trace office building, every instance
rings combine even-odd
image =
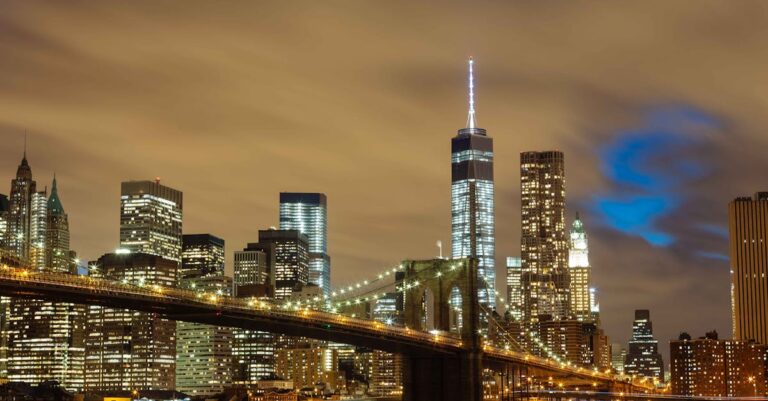
[[[290,298],[294,287],[308,283],[309,274],[308,269],[308,237],[297,230],[271,230],[259,230],[259,244],[253,244],[252,248],[265,251],[272,250],[273,254],[268,256],[273,262],[270,272],[274,277],[269,280],[274,283],[275,299],[285,299]]]
[[[146,390],[166,390],[175,388],[176,338],[175,322],[163,319],[156,314],[91,305],[87,306],[88,332],[86,336],[85,391]],[[176,286],[178,262],[156,255],[139,252],[106,253],[90,266],[91,274],[96,277],[143,286],[147,285]]]
[[[274,256],[274,245],[265,244],[251,243],[241,251],[234,252],[234,282],[236,287],[250,285],[262,285],[275,287],[271,280],[275,277],[271,273],[271,269],[275,262],[270,258]]]
[[[0,194],[0,252],[7,252],[9,244],[7,239],[9,229],[8,224],[9,213],[10,207],[7,195]]]
[[[451,165],[452,169],[451,196],[452,258],[478,257],[479,301],[490,308],[495,308],[495,237],[493,155],[493,140],[488,136],[485,129],[477,127],[475,114],[473,60],[469,58],[469,111],[466,127],[458,130],[457,135],[451,140]]]
[[[77,391],[83,388],[84,337],[85,329],[85,308],[81,305],[54,302],[28,298],[2,299],[6,312],[3,330],[5,336],[7,376],[9,380],[33,383],[56,380],[66,389]],[[16,234],[16,251],[23,249],[27,256],[16,255],[33,269],[70,273],[69,229],[66,215],[60,201],[54,178],[51,198],[47,198],[44,191],[25,193],[26,189],[35,187],[28,161],[24,157],[12,185],[14,204],[11,208],[14,214]]]
[[[670,341],[671,371],[671,391],[674,395],[721,397],[753,397],[765,395],[765,346],[754,342],[735,340],[719,340],[717,333],[713,331],[697,339],[693,339],[686,333],[681,333],[677,341]]]
[[[317,383],[323,383],[332,388],[338,387],[337,379],[339,374],[337,352],[333,349],[321,346],[316,343],[308,343],[277,350],[275,358],[275,375],[294,382],[294,388],[314,387]]]
[[[661,354],[658,351],[658,342],[653,336],[653,330],[649,310],[636,310],[634,323],[632,337],[628,345],[628,350],[624,364],[624,373],[628,375],[638,375],[663,381],[664,379],[664,368]]]
[[[11,182],[8,217],[8,236],[7,234],[8,247],[15,256],[25,261],[29,261],[31,210],[33,194],[37,193],[36,188],[36,183],[32,178],[31,168],[26,158],[26,148],[22,160],[17,169],[16,177]]]
[[[319,286],[325,295],[330,295],[330,277],[331,273],[330,258],[328,254],[327,227],[327,202],[326,195],[321,193],[292,193],[282,192],[280,196],[279,218],[281,230],[297,230],[307,236],[309,257],[309,282]]]
[[[70,238],[68,216],[64,210],[58,191],[56,178],[54,176],[50,196],[47,201],[46,235],[45,238],[45,266],[54,271],[75,273],[71,268],[73,261],[70,255]]]
[[[552,319],[547,316],[542,316],[537,326],[539,327],[538,337],[550,352],[566,361],[576,365],[579,365],[583,363],[582,345],[584,340],[582,323],[576,320]],[[538,351],[540,355],[549,356],[547,352]]]
[[[730,256],[733,338],[739,340],[751,340],[768,345],[768,282],[766,277],[768,273],[768,192],[757,192],[753,198],[740,197],[728,204]]]
[[[520,257],[507,257],[506,265],[507,269],[506,273],[507,285],[507,294],[506,301],[509,306],[509,312],[514,320],[517,322],[521,321],[523,317],[522,304],[522,289],[521,285],[522,267],[522,262]]]
[[[601,372],[611,368],[612,362],[611,348],[608,337],[596,322],[582,322],[582,341],[581,345],[582,359],[580,363],[584,366],[589,367],[597,367]]]
[[[210,396],[221,393],[232,384],[234,372],[233,345],[234,337],[233,328],[179,321],[176,324],[176,390],[192,396]],[[221,274],[209,274],[203,276],[186,278],[180,281],[180,287],[205,293],[211,293],[224,296],[230,296],[232,288],[232,279]]]
[[[182,225],[183,197],[182,192],[160,184],[159,180],[154,181],[130,181],[121,183],[120,238],[120,247],[127,250],[161,256],[166,259],[180,262],[182,247]]]
[[[592,315],[594,291],[590,292],[591,276],[591,269],[588,256],[588,248],[587,235],[585,231],[583,223],[577,213],[570,232],[569,262],[568,264],[570,275],[570,307],[572,315],[578,320],[586,322],[592,322],[596,317]]]
[[[611,346],[611,369],[618,374],[624,374],[624,360],[625,362],[627,352],[625,347],[617,343],[613,343]]]
[[[181,265],[179,279],[222,275],[224,274],[225,254],[225,240],[209,234],[184,234],[182,237],[182,244]]]
[[[192,396],[209,396],[220,393],[232,383],[234,366],[232,349],[233,335],[233,328],[178,321],[176,325],[176,390]],[[182,277],[179,281],[179,287],[194,291],[228,296],[232,294],[232,279],[224,275],[224,266],[225,244],[224,240],[210,234],[183,235],[182,261],[180,270]]]
[[[567,319],[570,314],[570,277],[567,263],[568,245],[565,229],[565,187],[564,154],[558,151],[546,151],[542,152],[524,152],[520,154],[521,168],[521,185],[522,229],[521,240],[523,311],[524,322],[533,323],[539,320],[539,316],[550,316],[555,319]]]

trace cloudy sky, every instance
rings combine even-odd
[[[595,285],[599,290],[604,324],[613,341],[627,341],[635,308],[650,308],[662,349],[683,329],[696,336],[711,328],[730,336],[726,206],[733,197],[767,189],[768,101],[768,5],[763,2],[440,2],[281,1],[277,2],[4,2],[0,3],[0,180],[5,194],[21,156],[25,130],[29,135],[29,160],[39,186],[49,183],[55,171],[72,230],[72,246],[87,260],[114,249],[118,241],[119,185],[122,180],[161,178],[164,183],[184,191],[184,229],[186,233],[211,232],[226,239],[228,254],[257,238],[257,230],[278,224],[277,208],[279,191],[325,192],[329,200],[329,239],[334,284],[362,278],[404,259],[434,257],[438,238],[448,244],[450,228],[450,139],[466,122],[465,58],[475,56],[478,121],[495,140],[498,272],[502,277],[504,257],[519,255],[519,151],[558,149],[566,153],[568,220],[579,210],[589,233]]]

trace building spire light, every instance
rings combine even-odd
[[[474,62],[472,57],[469,57],[468,64],[468,72],[469,78],[468,77],[469,100],[469,108],[468,115],[467,128],[473,129],[476,128],[475,108],[474,101],[474,81],[473,66]]]

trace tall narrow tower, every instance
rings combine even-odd
[[[480,287],[479,294],[479,301],[490,308],[494,308],[495,278],[494,193],[493,170],[493,140],[486,135],[486,130],[476,126],[474,91],[473,58],[468,60],[469,74],[469,108],[466,128],[459,129],[457,134],[452,140],[452,183],[451,188],[452,202],[451,206],[452,228],[452,258],[475,257],[479,260],[478,271]]]
[[[330,295],[330,275],[331,269],[327,246],[327,199],[324,193],[298,193],[280,192],[280,198],[279,217],[281,230],[298,230],[308,238],[309,244],[309,282],[318,285],[325,295]]]
[[[523,308],[524,320],[529,323],[537,323],[541,317],[548,316],[555,320],[568,318],[570,314],[570,278],[568,268],[568,243],[566,235],[564,214],[565,202],[564,154],[559,151],[551,151],[537,152],[521,152],[521,240]]]
[[[593,304],[592,300],[594,293],[590,291],[591,273],[591,269],[588,257],[588,248],[587,235],[585,231],[583,223],[577,213],[570,232],[570,237],[569,260],[568,264],[570,276],[570,298],[571,312],[578,321],[594,321],[597,316],[593,316]]]
[[[26,147],[24,153],[21,163],[18,167],[16,176],[11,182],[11,189],[9,202],[8,221],[8,246],[11,252],[21,259],[27,261],[29,257],[31,214],[32,197],[36,192],[36,183],[32,178],[31,168],[26,158]]]

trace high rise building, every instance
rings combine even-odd
[[[628,350],[624,364],[624,373],[628,375],[639,375],[664,381],[664,369],[662,357],[658,350],[658,342],[653,336],[653,332],[652,323],[650,319],[650,314],[648,310],[636,310],[632,337],[628,345]]]
[[[689,396],[732,397],[753,397],[766,395],[765,370],[764,362],[766,346],[753,342],[737,340],[719,340],[716,332],[709,332],[703,337],[694,340],[686,333],[681,333],[678,340],[670,342],[672,394]]]
[[[176,325],[176,390],[194,396],[208,396],[220,393],[232,382],[234,368],[232,350],[233,328],[178,321]],[[208,293],[215,293],[219,295],[232,295],[232,279],[224,275],[224,266],[225,244],[224,240],[210,234],[183,235],[181,270],[183,276],[178,283],[181,288]]]
[[[507,257],[507,272],[506,276],[507,280],[507,302],[510,309],[509,311],[514,320],[518,322],[522,320],[523,316],[522,289],[521,285],[522,267],[521,257]]]
[[[731,282],[733,337],[738,340],[753,340],[768,346],[768,286],[766,277],[768,273],[768,192],[757,192],[753,198],[740,197],[728,204]]]
[[[209,234],[184,234],[182,237],[182,244],[181,265],[179,279],[209,276],[217,276],[224,275],[225,253],[225,240]]]
[[[233,346],[233,328],[178,321],[176,325],[176,390],[192,396],[209,396],[222,393],[225,388],[231,385],[234,373]],[[211,274],[203,276],[180,279],[180,287],[196,291],[227,296],[231,296],[232,284],[232,279],[221,274]]]
[[[271,258],[274,256],[274,245],[266,245],[263,246],[258,243],[249,243],[247,247],[240,251],[234,252],[234,281],[236,289],[242,286],[260,285],[274,289],[274,284],[272,281],[275,277],[270,273],[274,262]],[[270,292],[269,290],[264,292]]]
[[[626,348],[621,345],[622,344],[614,343],[611,346],[611,367],[616,373],[620,374],[624,374],[624,362],[626,358]]]
[[[64,210],[62,203],[58,194],[57,182],[54,175],[50,196],[47,201],[47,211],[45,245],[45,266],[55,271],[76,273],[71,270],[72,261],[70,257],[70,239],[68,217]]]
[[[11,182],[11,186],[8,216],[8,233],[7,237],[9,249],[21,260],[29,261],[30,232],[30,224],[32,200],[33,196],[36,192],[36,183],[32,178],[31,168],[28,163],[25,150],[23,158],[17,170],[16,176]]]
[[[7,195],[0,194],[0,252],[4,252],[7,251],[9,245],[7,235],[8,237],[8,215],[10,207]]]
[[[159,256],[177,262],[181,262],[182,238],[182,226],[183,196],[182,192],[163,185],[157,181],[128,181],[121,184],[120,243],[121,248],[136,252],[140,252]]]
[[[570,232],[570,237],[569,260],[568,265],[570,273],[570,306],[571,312],[576,319],[581,321],[588,322],[596,320],[597,316],[593,315],[593,299],[595,295],[594,290],[590,288],[591,280],[591,269],[588,257],[588,248],[587,235],[584,229],[583,223],[577,213]]]
[[[46,268],[46,242],[48,213],[47,209],[48,199],[47,195],[45,191],[32,193],[30,213],[29,252],[29,261],[31,267],[38,270],[42,270]]]
[[[325,295],[330,295],[330,259],[327,248],[327,202],[326,195],[321,193],[293,193],[281,192],[280,197],[280,206],[279,210],[280,230],[297,230],[307,236],[309,257],[309,282],[315,284],[320,287]]]
[[[85,308],[81,305],[62,303],[26,298],[3,299],[7,312],[4,330],[7,336],[7,376],[9,380],[36,383],[55,379],[64,387],[71,390],[81,390],[83,386],[83,372],[85,317]],[[28,254],[19,256],[34,269],[70,273],[69,229],[66,215],[59,199],[55,179],[50,200],[43,192],[25,193],[25,188],[34,188],[30,166],[24,156],[16,179],[12,181],[12,191],[16,200],[13,209],[17,229],[26,224],[26,228],[16,232],[16,250],[23,249]],[[55,254],[57,258],[48,258]]]
[[[297,230],[270,230],[259,230],[259,244],[248,244],[250,248],[274,252],[267,258],[272,260],[273,264],[269,270],[274,277],[269,280],[274,284],[275,299],[285,299],[290,298],[294,287],[308,283],[309,274],[308,269],[308,237]]]
[[[87,316],[89,329],[86,336],[85,391],[144,390],[166,390],[175,388],[176,338],[175,322],[163,319],[156,314],[89,305]],[[120,253],[105,254],[90,266],[91,274],[96,277],[143,286],[147,285],[176,286],[178,262],[155,255],[139,252],[127,252],[121,249]]]
[[[452,154],[451,158],[452,174],[451,190],[452,258],[478,257],[479,293],[479,301],[490,308],[495,308],[495,238],[493,158],[493,140],[487,136],[485,129],[476,127],[474,92],[473,58],[469,58],[469,111],[466,127],[458,130],[457,135],[451,141]]]
[[[521,240],[523,311],[524,321],[530,323],[538,321],[540,316],[548,315],[555,319],[567,319],[570,314],[570,280],[567,262],[568,243],[565,231],[565,187],[564,154],[558,151],[546,151],[542,152],[521,152],[521,181],[522,231]]]

